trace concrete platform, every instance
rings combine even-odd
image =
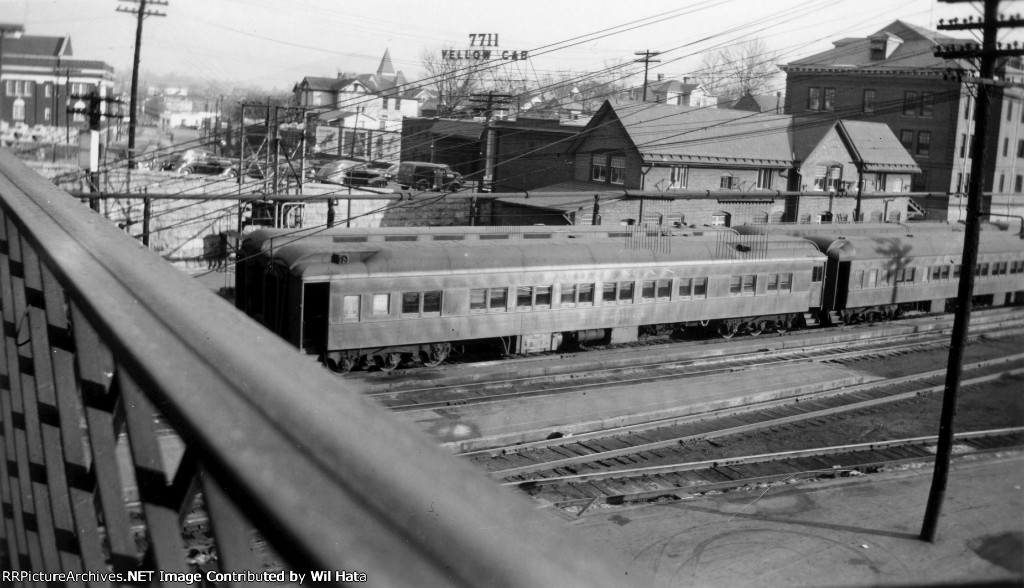
[[[732,492],[657,505],[591,512],[572,525],[581,541],[594,546],[594,552],[624,556],[630,576],[651,577],[650,585],[660,588],[682,586],[718,587],[769,586],[1019,586],[1024,585],[1024,457],[1020,453],[996,459],[953,462],[935,544],[918,539],[932,477],[931,467],[829,482]]]
[[[833,364],[801,363],[794,365],[762,366],[741,371],[638,384],[610,385],[606,388],[441,408],[403,411],[396,414],[411,420],[440,441],[460,451],[544,439],[553,433],[575,434],[664,418],[702,413],[752,402],[760,402],[864,383],[879,378]]]

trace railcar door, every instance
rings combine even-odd
[[[816,263],[812,269],[811,286],[809,296],[809,306],[813,308],[821,308],[823,295],[823,291],[825,271],[825,263]]]

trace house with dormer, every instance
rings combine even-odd
[[[788,115],[622,101],[607,101],[565,150],[572,178],[535,190],[567,193],[563,199],[500,198],[496,207],[497,215],[548,224],[561,220],[574,224],[587,224],[597,217],[602,224],[650,224],[727,226],[764,222],[852,222],[859,201],[863,218],[882,216],[906,220],[910,179],[921,171],[886,125],[856,122],[837,126],[802,160],[793,153],[793,118]],[[599,205],[599,215],[591,199],[596,193],[617,194]],[[630,196],[630,192],[644,192],[644,196]],[[853,190],[861,182],[862,190]]]
[[[787,74],[785,112],[795,117],[794,149],[797,159],[804,159],[839,119],[853,119],[886,124],[923,172],[914,176],[912,190],[957,194],[966,191],[972,160],[971,142],[976,118],[975,87],[969,76],[977,67],[968,61],[935,56],[935,50],[942,45],[976,43],[973,39],[957,38],[898,20],[869,35],[836,39],[831,49],[779,66]],[[1024,154],[1024,107],[1021,88],[1012,83],[992,85],[985,166],[984,192],[1024,194],[1024,172],[1018,171]],[[996,78],[1005,82],[1021,77],[1020,59],[1002,59],[996,66]],[[963,77],[948,74],[963,71]]]
[[[708,107],[713,108],[718,106],[718,98],[710,94],[702,84],[696,83],[686,76],[682,80],[666,79],[664,74],[658,74],[656,81],[648,84],[646,93],[647,101],[663,104],[697,107]],[[642,102],[644,94],[643,86],[632,90],[631,98]]]

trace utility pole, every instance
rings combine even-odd
[[[969,186],[964,244],[956,310],[947,367],[934,472],[924,520],[920,535],[921,540],[934,542],[947,484],[954,437],[954,423],[958,393],[961,379],[963,358],[970,319],[979,241],[986,136],[988,129],[990,104],[995,72],[996,58],[1024,55],[1024,51],[1015,47],[1003,49],[996,41],[998,29],[1021,26],[1020,17],[998,20],[998,0],[984,0],[984,17],[982,21],[953,19],[947,24],[940,21],[939,30],[969,30],[982,29],[983,37],[981,48],[974,44],[940,47],[935,50],[936,57],[969,59],[980,58],[979,77],[976,84],[977,98],[975,132],[972,147],[974,151],[971,168],[971,182]],[[951,3],[969,0],[942,0]]]
[[[481,143],[481,157],[484,162],[484,174],[478,183],[478,191],[484,191],[484,186],[489,182],[493,182],[494,158],[494,136],[491,126],[493,113],[496,106],[510,108],[512,96],[508,94],[495,94],[492,90],[486,94],[475,94],[469,99],[474,102],[486,102],[484,133]]]
[[[648,68],[650,63],[658,63],[662,60],[650,59],[653,57],[661,54],[661,52],[653,52],[649,50],[635,52],[635,55],[643,55],[642,59],[633,60],[637,63],[644,63],[644,74],[643,97],[643,101],[646,102],[648,81]]]
[[[168,0],[119,0],[139,5],[136,9],[118,5],[116,11],[137,15],[137,22],[130,96],[129,124],[128,133],[128,168],[126,172],[126,192],[130,194],[131,172],[136,167],[135,154],[135,137],[137,122],[137,112],[138,76],[140,60],[143,23],[146,16],[167,16],[159,11],[147,10],[147,4],[162,6],[168,5]],[[151,203],[149,198],[145,198],[143,216],[143,245],[149,246],[151,210]]]

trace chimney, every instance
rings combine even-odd
[[[689,79],[688,77],[684,77],[683,80],[683,84],[687,84],[689,83]]]
[[[657,76],[657,81],[659,81],[659,82],[664,80],[664,74],[662,73],[658,73]]]
[[[777,104],[776,113],[781,114],[782,112],[782,92],[780,91],[776,93],[777,99]]]

